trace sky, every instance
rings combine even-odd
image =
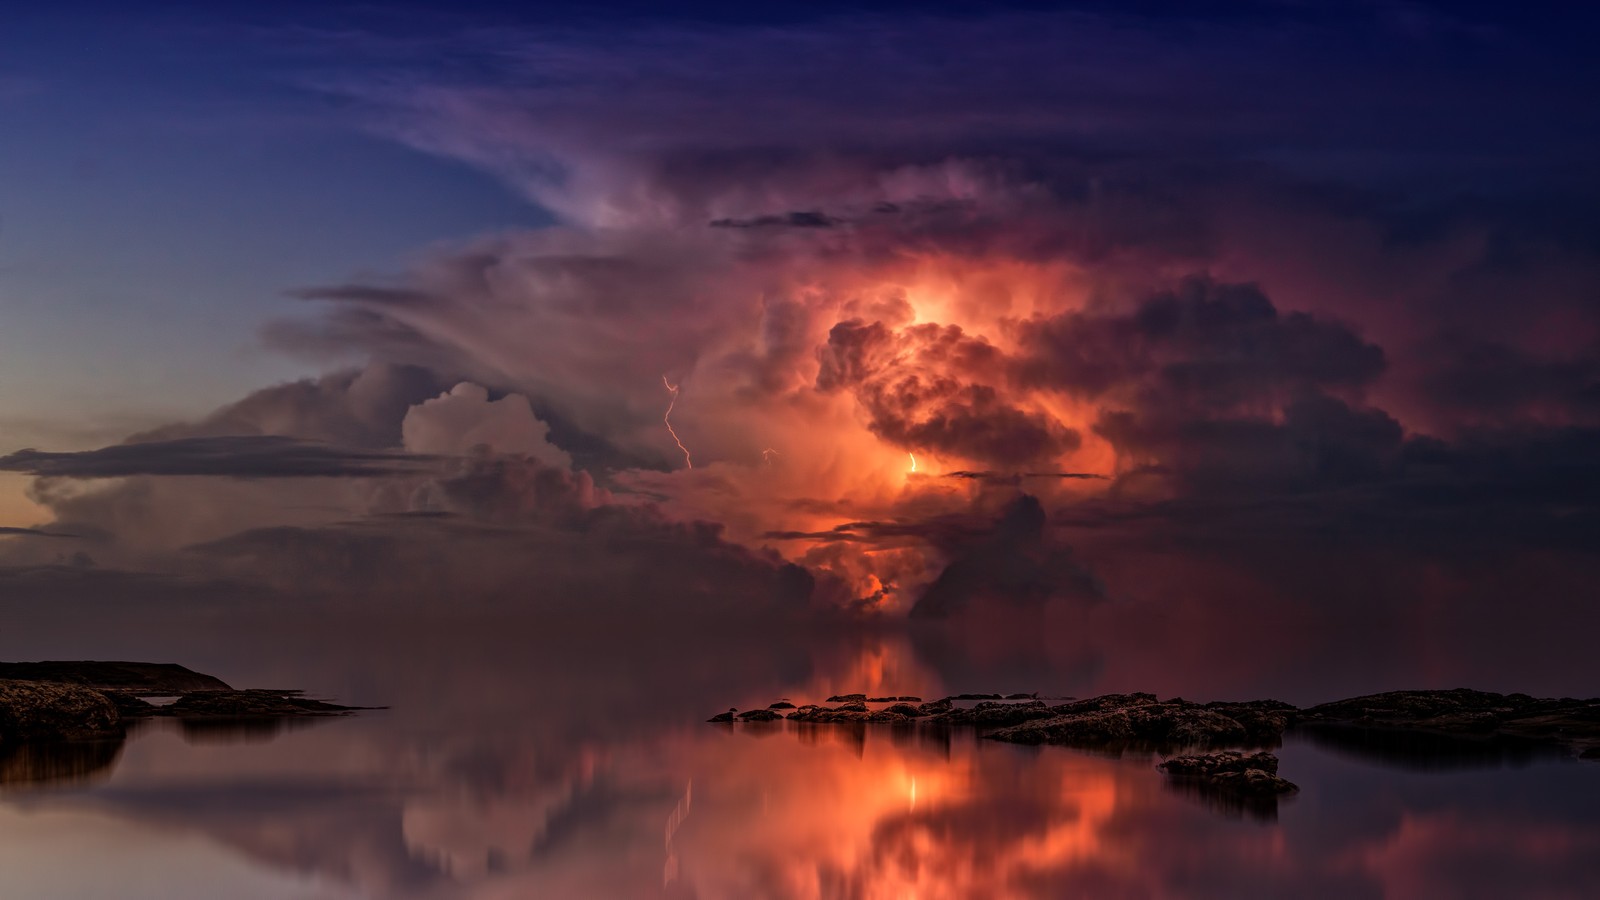
[[[1555,5],[1284,2],[1204,4],[641,4],[168,4],[155,11],[68,2],[10,20],[0,38],[0,557],[15,576],[181,578],[348,594],[430,584],[508,602],[534,576],[595,607],[686,620],[765,613],[965,622],[974,659],[1025,643],[1098,607],[1207,620],[1242,614],[1310,658],[1382,621],[1402,652],[1451,610],[1476,623],[1459,651],[1535,608],[1551,622],[1590,624],[1600,488],[1600,131],[1588,18]],[[640,587],[667,584],[666,597],[641,610]]]

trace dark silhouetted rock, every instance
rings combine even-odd
[[[770,709],[758,709],[743,712],[738,714],[736,718],[743,721],[756,722],[766,722],[780,720],[783,718],[783,714],[774,711]]]
[[[1052,715],[1051,710],[1041,701],[1013,702],[983,701],[970,708],[950,707],[932,717],[931,721],[946,725],[996,728],[1016,725]]]
[[[1298,719],[1312,728],[1352,727],[1361,729],[1419,731],[1484,739],[1514,738],[1567,747],[1585,759],[1597,758],[1588,752],[1600,746],[1600,699],[1542,699],[1519,693],[1507,695],[1464,689],[1428,691],[1396,691],[1358,697],[1315,706],[1301,712]]]
[[[904,716],[908,718],[917,718],[929,715],[918,707],[907,703],[897,703],[886,708],[885,712],[892,713]]]
[[[1205,708],[1228,716],[1245,728],[1246,742],[1259,744],[1275,742],[1295,720],[1299,710],[1290,704],[1275,700],[1261,700],[1240,702],[1213,702],[1205,704]]]
[[[953,702],[948,698],[926,702],[919,704],[918,709],[925,713],[931,715],[947,711],[953,708]]]
[[[0,680],[17,680],[67,683],[103,690],[155,694],[177,694],[198,690],[231,690],[230,685],[212,676],[196,672],[180,665],[119,661],[43,661],[39,662],[0,662]]]
[[[985,694],[979,694],[965,693],[945,698],[947,700],[962,700],[966,701],[983,700],[999,700],[1004,699],[999,693]]]
[[[853,702],[866,702],[866,694],[862,693],[851,693],[853,694],[836,695],[828,697],[825,701],[830,703]]]
[[[882,724],[912,721],[903,714],[886,710],[871,711],[862,703],[849,703],[836,708],[818,707],[798,710],[788,715],[787,719],[805,723],[816,723],[820,724],[855,723]]]
[[[781,700],[769,705],[768,709],[792,709],[796,708],[794,703],[785,700]]]
[[[126,722],[157,717],[180,719],[186,729],[225,728],[248,722],[280,723],[286,720],[348,715],[358,709],[308,698],[294,690],[234,690],[218,679],[172,664],[91,661],[83,662],[0,663],[0,670],[17,677],[0,681],[0,753],[6,753],[13,780],[33,780],[55,760],[63,772],[94,769],[85,761],[99,757],[58,753],[12,754],[12,748],[25,744],[122,739]],[[141,699],[147,695],[176,696],[172,703],[158,706]]]
[[[1278,759],[1267,751],[1247,755],[1234,750],[1205,755],[1174,757],[1157,766],[1168,775],[1168,784],[1175,791],[1192,797],[1213,810],[1229,815],[1246,816],[1265,821],[1276,820],[1280,798],[1298,791],[1297,786],[1277,775]]]
[[[185,718],[268,718],[302,716],[336,716],[347,715],[360,708],[339,705],[302,697],[298,691],[250,690],[197,691],[184,694],[175,702],[169,705],[152,708],[152,715]]]
[[[38,741],[84,740],[120,737],[123,733],[122,718],[115,705],[102,692],[68,683],[0,680],[0,749],[18,743]]]
[[[735,712],[731,710],[729,712],[721,713],[715,715],[706,721],[710,723],[729,723],[734,722]]]
[[[1237,751],[1224,751],[1220,753],[1172,757],[1157,766],[1171,777],[1192,780],[1216,789],[1242,794],[1273,795],[1295,792],[1298,787],[1277,775],[1279,759],[1269,751],[1247,754]]]
[[[1002,699],[1009,700],[1018,700],[1037,699],[1037,693],[1015,693],[1004,696]]]
[[[1007,742],[1037,744],[1062,744],[1099,748],[1142,746],[1157,748],[1194,746],[1207,747],[1246,743],[1281,734],[1281,730],[1272,734],[1270,717],[1253,718],[1250,728],[1221,711],[1184,700],[1158,701],[1152,694],[1109,695],[1048,708],[1047,715],[989,733],[986,737]]]

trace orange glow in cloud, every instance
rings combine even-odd
[[[912,539],[883,546],[771,537],[775,533],[824,533],[842,523],[966,512],[987,495],[999,493],[993,482],[938,477],[944,471],[1085,471],[1115,474],[1118,462],[1110,446],[1091,431],[1099,410],[1091,404],[1016,382],[1002,358],[1015,350],[1016,321],[1083,308],[1090,293],[1085,274],[1071,266],[930,254],[889,263],[844,266],[825,260],[789,290],[781,346],[788,355],[775,360],[767,333],[733,335],[701,351],[694,370],[678,382],[661,377],[670,399],[661,421],[686,461],[678,472],[627,471],[619,478],[677,518],[719,522],[727,538],[754,548],[770,547],[811,569],[828,571],[847,585],[853,600],[887,611],[904,610],[944,564]],[[911,427],[937,428],[940,421],[955,422],[942,433],[959,436],[963,420],[940,403],[971,403],[967,394],[939,395],[945,383],[992,389],[995,402],[1078,432],[1077,448],[1012,465],[964,455],[957,437],[949,446],[907,446],[916,436],[881,427],[857,384],[819,389],[822,354],[836,325],[850,321],[880,325],[889,339],[869,349],[865,363],[891,378],[909,377],[905,392],[892,383],[880,394]],[[693,454],[672,419],[683,381],[692,375],[695,385],[696,443]],[[1056,482],[1037,478],[1021,487],[1051,502],[1104,490],[1106,482]],[[996,363],[984,359],[985,347],[993,348]],[[752,370],[766,380],[752,384]]]

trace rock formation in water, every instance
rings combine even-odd
[[[27,742],[79,740],[89,740],[122,736],[123,718],[116,705],[104,694],[93,689],[73,684],[0,679],[0,748]]]
[[[1117,694],[1051,704],[1033,694],[960,694],[921,704],[904,697],[868,697],[863,693],[838,694],[828,699],[838,706],[801,705],[782,718],[803,723],[918,723],[921,727],[954,726],[978,728],[984,738],[1022,744],[1058,744],[1100,749],[1177,750],[1187,748],[1256,747],[1274,745],[1291,726],[1328,733],[1332,728],[1351,740],[1362,735],[1443,735],[1468,741],[1509,740],[1564,749],[1586,759],[1600,758],[1600,699],[1541,699],[1522,694],[1505,695],[1464,689],[1427,691],[1398,691],[1353,698],[1302,709],[1277,700],[1194,702],[1178,698],[1162,700],[1149,693]],[[775,710],[791,708],[787,702],[743,714],[734,709],[711,720],[722,722],[777,719]],[[890,704],[873,710],[871,703]]]
[[[1275,701],[1200,704],[1176,698],[1161,702],[1153,694],[1138,693],[1106,696],[1050,707],[1037,700],[1038,708],[1028,715],[1030,720],[985,734],[991,739],[1017,743],[1042,744],[1065,744],[1091,747],[1146,746],[1155,748],[1208,747],[1268,743],[1282,736],[1295,707]]]
[[[1158,767],[1174,780],[1187,782],[1210,791],[1247,796],[1273,796],[1295,792],[1299,787],[1277,775],[1279,760],[1270,752],[1243,753],[1238,751],[1223,751],[1210,754],[1177,756],[1163,761]]]
[[[0,663],[0,748],[27,742],[71,741],[121,737],[128,720],[165,717],[188,721],[259,720],[346,715],[358,709],[310,699],[293,690],[236,690],[220,680],[178,665],[115,661]],[[161,706],[146,701],[147,697],[176,698]]]
[[[233,690],[228,684],[212,676],[196,672],[180,665],[121,661],[44,661],[40,662],[0,662],[0,680],[11,680],[73,684],[105,691],[117,691],[152,694],[179,694],[190,691]]]
[[[1466,689],[1427,691],[1397,691],[1363,696],[1314,706],[1299,712],[1297,718],[1309,728],[1322,729],[1361,730],[1378,733],[1424,733],[1482,740],[1507,739],[1563,746],[1585,759],[1600,758],[1600,699],[1542,699],[1519,693],[1506,695]]]
[[[1171,757],[1157,766],[1167,777],[1168,786],[1174,791],[1187,796],[1216,811],[1231,816],[1244,816],[1263,821],[1271,821],[1277,818],[1280,800],[1298,791],[1297,786],[1278,775],[1278,758],[1269,752],[1244,753],[1237,751],[1223,751],[1217,753]]]
[[[1303,709],[1275,700],[1197,703],[1177,698],[1162,700],[1149,693],[1117,694],[1051,704],[1031,694],[961,694],[923,703],[888,697],[867,698],[864,693],[836,694],[826,701],[838,706],[801,705],[782,718],[801,724],[887,724],[929,729],[962,727],[976,729],[983,738],[1022,744],[1057,744],[1102,751],[1176,751],[1198,749],[1218,752],[1171,757],[1159,765],[1172,787],[1224,812],[1266,819],[1276,817],[1278,800],[1298,788],[1277,774],[1278,758],[1267,752],[1248,753],[1220,748],[1276,746],[1288,728],[1301,728],[1314,739],[1378,755],[1415,751],[1411,744],[1444,740],[1480,749],[1475,754],[1453,745],[1451,757],[1499,758],[1508,742],[1550,753],[1575,753],[1584,759],[1600,759],[1600,700],[1546,699],[1459,689],[1431,691],[1400,691],[1358,697]],[[780,718],[773,708],[720,714],[712,722],[771,721]],[[1434,745],[1430,759],[1444,751]],[[890,704],[873,710],[868,703]]]

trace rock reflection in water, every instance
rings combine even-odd
[[[236,718],[204,719],[177,719],[178,730],[187,742],[197,744],[239,744],[268,742],[289,731],[308,728],[323,721],[322,719],[258,718]]]
[[[0,751],[0,788],[56,786],[79,786],[101,782],[109,778],[126,742],[120,738],[107,740],[24,744]]]
[[[1541,760],[1552,760],[1570,757],[1572,753],[1564,747],[1521,738],[1499,735],[1476,737],[1387,728],[1372,728],[1340,724],[1308,723],[1297,727],[1297,731],[1317,745],[1338,753],[1385,766],[1416,771],[1441,771],[1486,768],[1524,767]]]
[[[29,787],[84,787],[104,782],[110,779],[128,743],[154,730],[173,729],[190,745],[259,744],[269,742],[288,732],[308,728],[324,720],[318,719],[239,719],[180,720],[160,723],[150,720],[132,720],[124,737],[99,740],[45,742],[20,744],[0,750],[0,788]]]

